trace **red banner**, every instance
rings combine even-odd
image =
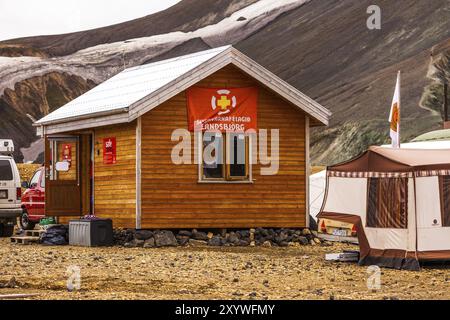
[[[104,138],[103,141],[103,163],[106,164],[115,164],[116,162],[116,139],[115,137],[111,137],[109,138]]]
[[[219,131],[223,132],[230,131],[245,131],[249,129],[257,129],[257,102],[258,90],[256,87],[236,88],[208,88],[192,87],[187,90],[188,127],[190,131],[198,130],[199,131]]]

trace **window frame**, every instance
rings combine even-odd
[[[386,229],[408,229],[408,191],[409,183],[408,178],[404,178],[370,177],[367,182],[366,205],[366,217],[365,226],[369,228]],[[399,226],[391,225],[386,226],[382,225],[383,220],[380,218],[381,216],[379,211],[381,203],[377,202],[380,197],[379,192],[382,182],[388,179],[398,179],[400,184],[404,183],[405,185],[404,195],[405,197],[402,202],[401,195],[402,191],[400,189],[400,196],[398,205],[401,213],[402,207],[404,204],[404,217],[399,217],[400,222],[405,222]],[[371,181],[375,181],[376,196],[376,203],[372,203],[371,196]],[[373,217],[369,217],[372,213],[371,208],[375,210]],[[387,222],[392,222],[392,219],[388,219]],[[383,205],[385,205],[390,202],[384,202]],[[372,205],[376,207],[372,208]],[[373,225],[372,222],[376,222]]]
[[[40,171],[36,171],[30,179],[29,183],[29,187],[32,188],[36,188],[40,186],[40,179],[41,171],[39,170]],[[36,180],[34,183],[33,180],[35,177],[36,179]],[[33,186],[31,185],[36,184]]]
[[[0,176],[0,181],[13,181],[14,179],[14,173],[12,167],[12,165],[9,159],[1,159],[1,162],[7,165],[2,165],[2,168],[8,168],[6,169],[5,169],[4,173],[7,173],[3,176],[4,175]],[[7,171],[5,170],[10,169]]]
[[[441,227],[450,227],[450,199],[446,198],[448,197],[450,198],[450,179],[450,175],[441,175],[443,176],[439,176],[439,188],[441,216]],[[446,196],[444,188],[444,184],[448,184],[447,188],[448,195]],[[443,181],[447,179],[449,180],[449,181]]]
[[[203,157],[203,133],[198,135],[198,146],[200,146],[198,152],[198,183],[226,183],[230,184],[237,183],[253,183],[252,172],[251,154],[252,146],[252,142],[251,135],[246,133],[236,133],[239,134],[243,134],[245,137],[245,144],[246,176],[230,176],[230,170],[229,155],[230,135],[225,132],[221,132],[223,141],[222,146],[222,153],[224,157],[224,162],[222,168],[222,178],[208,178],[204,176]]]

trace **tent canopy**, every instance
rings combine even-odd
[[[366,151],[357,157],[345,162],[328,167],[329,171],[350,172],[399,172],[423,170],[446,170],[450,169],[450,149],[432,149],[428,150],[418,149],[396,149],[376,146],[372,146]]]

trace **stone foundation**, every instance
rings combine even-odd
[[[270,247],[274,246],[283,247],[293,247],[305,245],[329,245],[329,243],[319,238],[307,228],[303,229],[277,229],[255,228],[257,229],[225,230],[198,230],[194,229],[190,230],[150,230],[114,229],[114,244],[126,247],[159,247],[182,246],[259,246]]]

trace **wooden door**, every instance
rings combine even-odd
[[[63,137],[47,137],[45,145],[45,173],[46,177],[45,182],[45,212],[46,216],[81,216],[81,198],[80,175],[80,155],[79,140],[78,136],[67,136]]]

